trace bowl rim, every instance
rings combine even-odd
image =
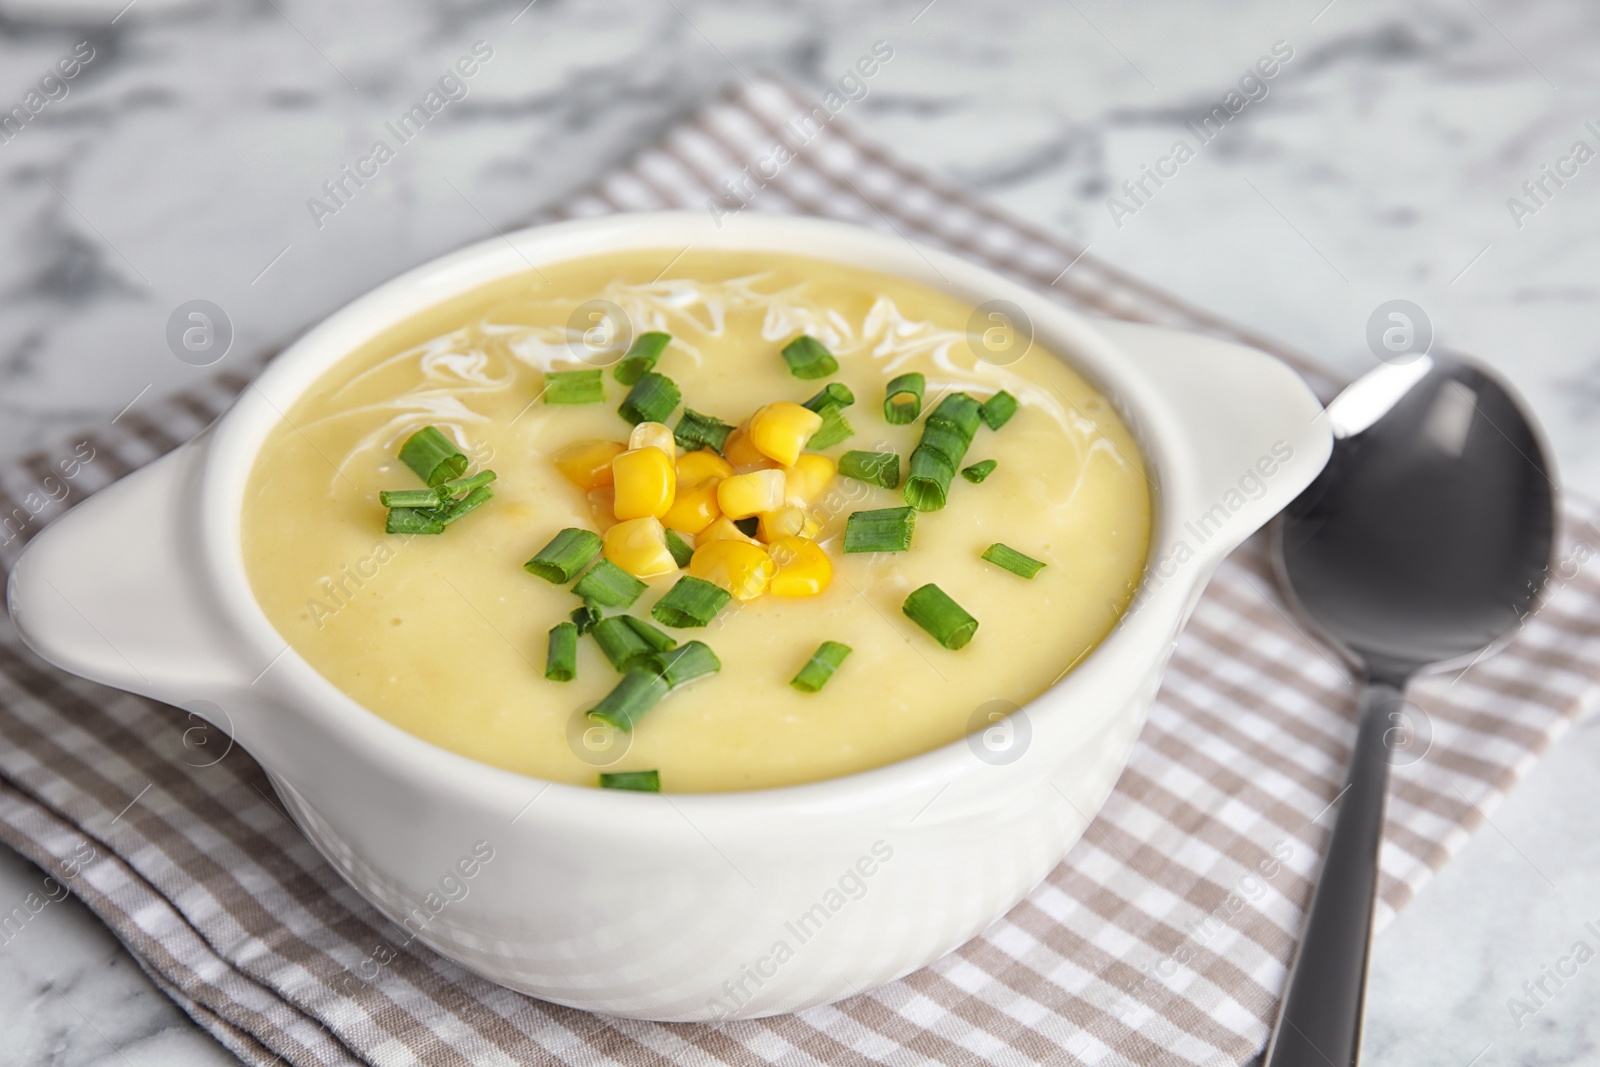
[[[648,797],[670,796],[674,807],[703,811],[737,804],[772,811],[846,807],[903,797],[925,787],[943,788],[968,775],[990,772],[1030,778],[1067,758],[1048,759],[1040,726],[1061,725],[1072,704],[1111,716],[1133,696],[1145,672],[1131,668],[1163,658],[1193,590],[1210,572],[1198,566],[1189,581],[1148,582],[1151,566],[1172,536],[1182,491],[1161,476],[1175,462],[1179,433],[1162,426],[1160,390],[1119,358],[1116,346],[1078,314],[986,268],[893,233],[812,217],[745,212],[730,220],[714,220],[702,212],[671,211],[598,216],[540,225],[486,239],[404,272],[340,307],[277,354],[210,430],[196,485],[199,501],[198,565],[232,625],[264,667],[251,685],[267,680],[267,691],[286,690],[271,703],[287,704],[391,768],[495,806],[520,804],[519,815],[549,791],[571,803],[559,808],[592,815],[595,805],[635,804]],[[965,737],[884,765],[816,781],[730,792],[636,794],[548,780],[477,761],[405,731],[341,690],[309,664],[274,627],[250,587],[241,542],[243,496],[258,452],[269,431],[308,387],[364,340],[436,304],[506,276],[583,256],[697,244],[708,249],[771,251],[859,265],[927,285],[976,304],[987,298],[1011,300],[1032,319],[1035,340],[1106,394],[1137,439],[1152,487],[1150,543],[1132,605],[1099,643],[1071,670],[1022,707],[1034,732],[1033,742],[1017,761],[997,768],[972,756]],[[294,782],[293,767],[269,767]]]

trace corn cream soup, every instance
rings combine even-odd
[[[244,559],[255,595],[284,639],[337,688],[403,730],[474,760],[553,781],[641,787],[696,792],[766,788],[833,778],[921,754],[990,724],[991,709],[1024,705],[1062,677],[1105,637],[1131,599],[1146,560],[1152,499],[1138,448],[1107,400],[1065,363],[1035,345],[1021,359],[980,359],[968,304],[918,284],[829,262],[779,255],[665,249],[573,260],[507,279],[421,312],[348,355],[306,392],[264,442],[249,479],[242,517]],[[587,627],[590,613],[635,618],[666,645],[700,641],[721,668],[666,693],[646,691],[618,729],[587,714],[621,685],[665,688],[659,661],[642,656],[623,674]],[[435,458],[460,451],[435,477],[470,479],[454,499],[487,482],[448,526],[416,503]],[[579,599],[560,567],[643,585],[628,608]],[[908,476],[922,472],[915,502],[932,508],[940,492],[937,455],[912,459],[923,441],[961,454],[937,510],[908,509]],[[690,453],[671,439],[687,420],[724,444]],[[709,625],[656,604],[682,583]],[[642,397],[623,378],[665,379],[683,398]],[[904,424],[885,417],[886,387],[895,380],[900,393]],[[626,400],[652,401],[639,428],[618,413]],[[524,568],[567,552],[565,564]]]

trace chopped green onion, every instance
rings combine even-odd
[[[442,485],[440,489],[446,491],[446,499],[462,493],[469,494],[473,491],[489,484],[496,480],[496,473],[492,470],[484,470],[475,475],[447,482]]]
[[[847,385],[839,382],[832,382],[801,405],[815,413],[822,414],[825,408],[832,407],[838,410],[851,405],[856,401],[853,392]]]
[[[681,400],[681,393],[678,387],[671,379],[652,371],[641,375],[617,410],[623,418],[635,425],[644,422],[665,422]]]
[[[452,524],[489,500],[493,495],[493,490],[486,485],[474,489],[463,498],[442,509],[439,518],[444,527]]]
[[[759,516],[751,516],[746,518],[732,521],[736,528],[747,537],[755,537],[759,529]]]
[[[840,443],[854,434],[853,428],[843,416],[839,408],[832,405],[826,405],[820,413],[823,418],[823,424],[806,443],[809,450],[821,450]]]
[[[814,693],[820,690],[832,676],[852,650],[850,646],[831,641],[825,641],[821,645],[790,683],[797,690],[807,693]]]
[[[385,532],[389,534],[416,535],[430,535],[443,534],[444,524],[439,517],[438,509],[434,508],[395,507],[390,510],[386,518]]]
[[[1014,396],[1002,390],[991,397],[981,405],[980,411],[983,422],[992,430],[998,430],[1014,416],[1019,408],[1019,403]]]
[[[602,541],[598,534],[578,528],[567,528],[562,530],[523,566],[526,571],[553,583],[564,583],[570,581],[601,551]]]
[[[464,474],[469,464],[468,458],[458,450],[454,443],[435,427],[430,425],[411,435],[400,449],[399,458],[429,486],[434,487]]]
[[[655,652],[663,652],[675,648],[677,643],[674,638],[644,620],[631,616],[621,616],[642,640]]]
[[[600,788],[656,793],[660,792],[659,772],[654,770],[625,772],[600,772],[599,783]]]
[[[730,601],[731,595],[717,584],[686,574],[654,606],[651,613],[656,620],[667,626],[681,628],[706,626]]]
[[[843,548],[844,553],[892,552],[909,550],[914,530],[916,510],[911,507],[892,508],[854,512],[847,519]]]
[[[638,335],[630,346],[625,356],[614,369],[614,376],[619,383],[631,386],[645,373],[652,370],[665,347],[671,341],[671,335],[663,332],[652,331]]]
[[[686,683],[720,671],[721,663],[709,647],[702,642],[694,639],[674,649],[658,653],[651,659],[651,665],[670,688],[674,689]]]
[[[960,463],[970,445],[970,441],[962,437],[959,432],[946,423],[935,424],[930,422],[924,428],[918,448],[929,449],[937,452],[947,460],[953,468]]]
[[[596,403],[604,401],[603,373],[600,369],[550,372],[546,376],[546,387],[543,397],[546,404],[570,405]]]
[[[997,467],[997,461],[991,459],[978,462],[962,469],[960,473],[968,481],[975,484],[983,482]]]
[[[909,462],[908,474],[903,491],[905,500],[918,511],[937,511],[945,506],[951,481],[954,473],[954,466],[949,459],[936,450],[919,445],[912,453]]]
[[[380,502],[384,507],[416,509],[436,508],[448,502],[451,496],[440,488],[401,490],[396,491],[386,490],[380,491]]]
[[[902,425],[912,423],[919,416],[926,387],[926,379],[922,373],[914,372],[901,375],[891,380],[887,385],[883,411],[886,422],[895,425]]]
[[[711,416],[704,415],[686,407],[674,431],[675,442],[687,451],[709,448],[720,453],[734,427]]]
[[[634,723],[666,696],[669,686],[662,674],[652,666],[635,666],[627,671],[617,685],[587,713],[588,717],[606,723],[623,732],[631,732]]]
[[[548,680],[563,682],[574,680],[576,674],[576,657],[578,629],[573,622],[561,622],[549,631],[545,676]]]
[[[597,601],[591,599],[584,601],[582,606],[570,613],[570,617],[576,628],[579,635],[583,635],[592,631],[594,627],[603,617],[601,606]]]
[[[928,416],[927,423],[931,426],[945,426],[954,431],[970,446],[982,417],[980,404],[968,394],[959,392],[946,396]]]
[[[961,649],[971,640],[978,626],[978,622],[935,584],[929,583],[912,592],[903,604],[903,612],[949,650]]]
[[[668,528],[665,532],[665,541],[669,551],[678,567],[682,568],[688,565],[693,555],[694,549],[677,531]]]
[[[1047,565],[1036,560],[1001,543],[995,543],[985,550],[981,558],[1029,580]]]
[[[587,600],[592,599],[601,605],[614,608],[628,608],[648,586],[610,561],[602,558],[591,567],[573,587],[573,593]]]
[[[851,450],[843,454],[838,461],[838,474],[888,489],[895,489],[900,483],[900,456],[895,453],[882,453]]]
[[[616,670],[624,672],[639,664],[642,659],[652,656],[659,650],[652,641],[647,641],[631,624],[628,616],[618,615],[600,619],[593,627],[591,633],[604,654]]]
[[[838,371],[838,362],[824,345],[815,338],[808,335],[800,335],[782,349],[782,356],[794,377],[804,380],[811,380],[830,376]]]

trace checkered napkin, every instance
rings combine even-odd
[[[217,1038],[251,1064],[757,1064],[953,1063],[1240,1064],[1264,1044],[1353,736],[1354,686],[1344,670],[1295,626],[1277,598],[1255,542],[1224,563],[1184,632],[1145,730],[1112,797],[1064,862],[1023,902],[968,945],[892,986],[795,1015],[718,1025],[633,1023],[552,1006],[484,982],[411,942],[349,889],[289,822],[260,769],[238,749],[214,763],[187,713],[66,676],[34,658],[0,621],[0,837],[55,875],[104,919],[155,981]],[[1173,299],[896,161],[793,89],[763,79],[713,104],[549,218],[668,207],[807,213],[890,229],[993,267],[1085,311],[1208,331],[1296,357]],[[1586,564],[1600,540],[1595,510],[1568,506],[1562,571],[1545,606],[1503,653],[1415,688],[1427,721],[1411,751],[1420,757],[1394,772],[1381,868],[1381,922],[1411,898],[1600,689],[1600,574]],[[0,566],[62,508],[184,441],[220,412],[248,378],[234,373],[192,392],[136,407],[60,450],[0,468]],[[797,153],[771,177],[770,160],[779,141]]]

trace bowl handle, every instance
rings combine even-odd
[[[1218,558],[1245,540],[1297,496],[1320,473],[1332,450],[1332,433],[1323,407],[1305,381],[1286,364],[1258,350],[1189,332],[1119,321],[1098,320],[1094,322],[1127,361],[1135,365],[1157,392],[1165,417],[1176,424],[1185,446],[1181,454],[1164,458],[1176,469],[1171,488],[1183,486],[1185,499],[1176,501],[1177,534],[1196,546],[1196,555]]]
[[[205,450],[192,441],[92,495],[39,533],[16,561],[7,587],[9,609],[20,636],[43,658],[71,673],[174,704],[239,687],[250,680],[242,642],[233,635],[208,590],[202,568],[196,565],[200,543],[189,504],[192,481],[198,474]]]

